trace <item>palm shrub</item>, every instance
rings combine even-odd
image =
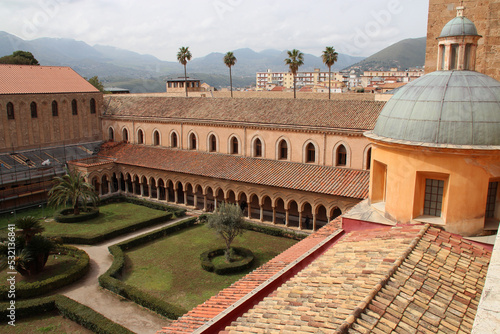
[[[80,212],[80,201],[85,210],[89,201],[95,206],[98,200],[98,195],[96,194],[92,185],[85,181],[83,174],[79,171],[65,168],[66,174],[61,177],[55,177],[55,185],[49,190],[49,205],[54,207],[71,204],[73,208],[73,214],[77,216]]]
[[[19,218],[14,221],[16,228],[17,235],[16,240],[16,255],[14,261],[15,268],[22,276],[31,276],[43,271],[51,251],[53,250],[54,246],[53,242],[39,234],[44,231],[44,228],[36,217],[28,216]]]
[[[208,227],[214,229],[219,236],[225,241],[226,247],[225,254],[226,262],[231,262],[231,250],[230,246],[235,237],[242,234],[244,230],[245,224],[242,211],[239,205],[223,202],[218,207],[213,214],[208,217]]]

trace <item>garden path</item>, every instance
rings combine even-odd
[[[166,326],[172,321],[140,306],[133,302],[100,287],[97,278],[108,270],[112,263],[113,259],[107,248],[112,245],[167,226],[187,218],[182,217],[163,224],[133,232],[129,234],[112,239],[97,245],[74,245],[74,246],[87,252],[90,258],[90,269],[85,278],[61,290],[58,292],[78,302],[91,308],[116,323],[136,333],[145,334],[154,333]],[[187,215],[193,215],[188,212]]]

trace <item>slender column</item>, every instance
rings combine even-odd
[[[249,219],[253,218],[251,216],[251,203],[249,202],[247,207],[248,213],[248,219]]]
[[[273,213],[272,222],[274,224],[276,224],[276,209],[275,207],[271,208],[273,209]]]
[[[155,199],[160,200],[161,200],[161,188],[159,185],[157,188],[157,198]]]
[[[194,207],[197,208],[198,202],[198,198],[197,193],[194,193]]]
[[[111,194],[113,190],[113,182],[108,182],[108,194]]]
[[[170,200],[170,189],[169,187],[165,187],[165,198],[168,203]]]
[[[316,213],[313,213],[313,231],[316,231],[317,229],[317,218]]]
[[[288,228],[289,224],[289,211],[287,208],[285,211],[285,224]]]
[[[151,198],[152,198],[152,185],[150,184],[148,184],[148,197]]]
[[[128,184],[127,180],[125,180],[125,192],[128,193],[130,192],[129,187],[129,182]]]
[[[205,194],[203,194],[203,201],[204,199],[203,207],[203,211],[206,212],[207,210],[207,195]]]
[[[299,211],[299,229],[302,230],[302,211]]]
[[[186,189],[184,192],[184,205],[186,205],[187,207],[188,203],[188,194]]]
[[[264,220],[264,209],[263,205],[260,205],[260,222],[263,222]]]
[[[137,186],[135,182],[132,183],[132,189],[133,187],[132,191],[134,195],[136,194]]]
[[[178,192],[176,188],[174,188],[174,203],[176,203],[177,205],[178,201]]]

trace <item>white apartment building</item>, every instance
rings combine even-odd
[[[256,90],[267,90],[269,87],[280,86],[291,89],[293,88],[293,76],[291,72],[273,72],[270,68],[265,72],[257,72],[256,77]],[[296,83],[297,87],[310,86],[321,84],[328,86],[329,73],[326,71],[322,72],[320,69],[316,69],[311,72],[297,72]],[[332,86],[334,81],[347,82],[347,78],[340,72],[332,72]]]

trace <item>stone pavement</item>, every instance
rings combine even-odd
[[[90,258],[90,270],[83,280],[80,280],[69,286],[62,289],[57,292],[91,308],[111,320],[125,327],[134,332],[143,334],[156,333],[156,331],[170,324],[171,320],[163,317],[124,298],[100,287],[98,281],[98,277],[107,271],[112,264],[113,258],[109,252],[107,247],[121,242],[162,228],[185,219],[188,217],[182,217],[165,223],[118,237],[97,245],[74,245],[87,252]]]

